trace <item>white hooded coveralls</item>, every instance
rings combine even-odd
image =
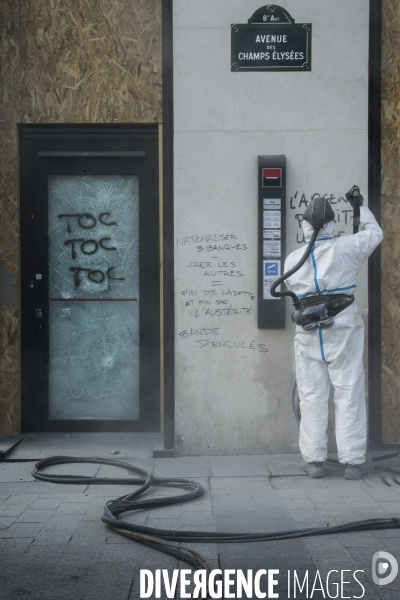
[[[360,464],[365,461],[367,430],[365,395],[365,380],[363,364],[364,324],[355,302],[338,314],[330,327],[304,331],[301,326],[296,326],[295,346],[296,373],[301,413],[299,445],[303,458],[308,462],[324,462],[327,456],[328,400],[331,380],[334,388],[335,423],[339,462],[350,464]],[[299,298],[329,294],[353,294],[356,287],[356,277],[365,261],[383,239],[383,233],[371,211],[363,205],[360,209],[360,228],[357,234],[333,237],[333,222],[329,222],[320,230],[312,252],[302,267],[285,282],[289,290],[294,291]],[[305,250],[302,246],[287,257],[284,270],[289,271],[301,258]],[[313,228],[307,221],[303,221],[303,230],[307,243],[313,232]]]

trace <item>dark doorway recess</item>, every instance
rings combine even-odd
[[[21,215],[21,323],[22,431],[160,431],[160,282],[158,125],[54,125],[21,125],[20,130]]]

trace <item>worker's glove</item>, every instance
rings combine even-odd
[[[354,185],[345,195],[347,200],[348,200],[352,207],[353,209],[355,204],[356,199],[358,199],[359,203],[359,207],[363,205],[363,197],[360,192],[360,188],[359,187]]]

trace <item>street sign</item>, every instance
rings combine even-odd
[[[231,71],[311,71],[311,39],[312,25],[308,23],[296,23],[289,13],[281,7],[271,4],[258,9],[249,20],[247,24],[234,24],[231,28]]]

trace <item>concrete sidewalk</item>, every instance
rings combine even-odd
[[[139,597],[139,570],[190,568],[167,556],[137,544],[110,531],[100,519],[105,502],[132,490],[129,486],[103,485],[60,485],[34,481],[30,473],[35,461],[14,461],[11,454],[8,460],[0,464],[0,598],[7,600],[132,600]],[[400,487],[387,475],[385,484],[379,474],[372,474],[357,482],[345,481],[341,470],[332,467],[324,480],[312,480],[301,472],[299,455],[187,457],[172,459],[152,459],[143,451],[128,459],[131,463],[154,471],[156,476],[186,477],[200,481],[206,490],[202,497],[189,503],[139,513],[131,517],[134,521],[153,527],[182,530],[246,532],[276,531],[304,527],[327,526],[349,521],[379,517],[400,517]],[[378,551],[387,551],[400,560],[400,529],[383,531],[352,533],[283,541],[231,544],[199,544],[195,546],[213,569],[279,569],[279,598],[288,598],[287,570],[291,572],[291,597],[293,597],[293,570],[301,582],[308,570],[309,583],[308,597],[324,598],[322,590],[311,593],[317,570],[321,577],[327,598],[326,577],[330,570],[345,570],[343,592],[336,597],[354,597],[396,599],[400,597],[400,576],[390,585],[378,586],[372,582],[372,556]],[[53,472],[125,477],[126,472],[115,468],[95,465],[66,465],[52,468]],[[155,489],[149,493],[157,495],[175,494],[176,490]],[[337,592],[333,584],[337,573],[332,573],[329,592],[333,598]],[[352,575],[357,570],[365,571],[357,575],[366,593]],[[91,455],[81,442],[80,455]],[[113,455],[108,458],[127,460],[126,456]],[[304,589],[296,598],[307,597]],[[111,453],[103,448],[102,455]]]

